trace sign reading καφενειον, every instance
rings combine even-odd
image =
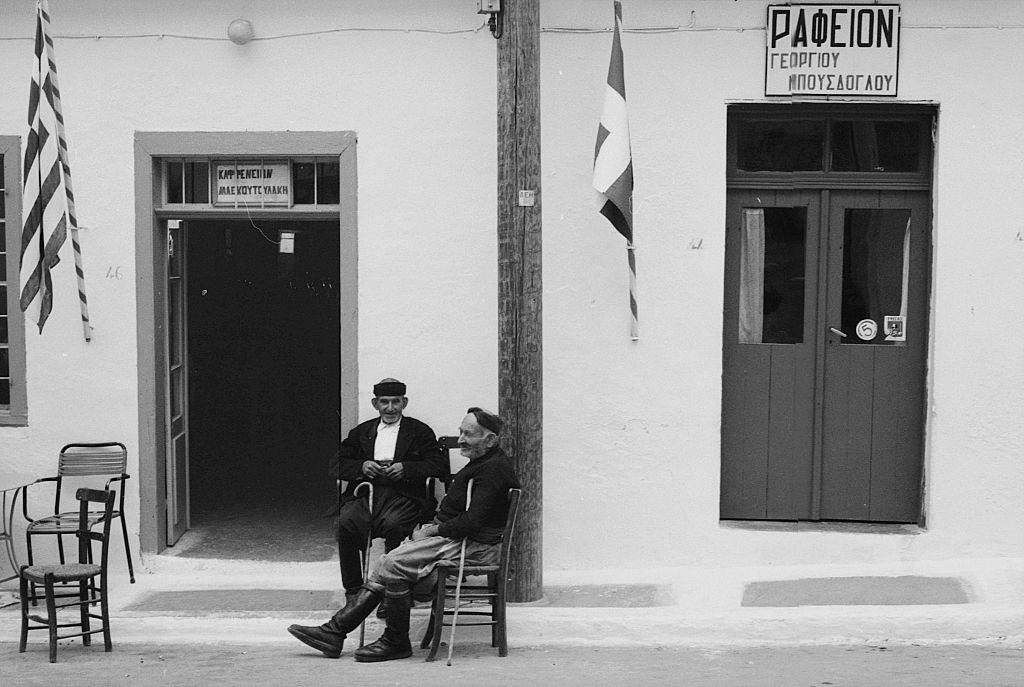
[[[291,195],[291,180],[288,162],[258,162],[220,163],[215,164],[216,203],[231,205],[239,204],[256,205],[289,205]]]
[[[862,97],[897,96],[900,25],[900,5],[768,5],[766,30],[765,96],[810,95],[845,97]]]

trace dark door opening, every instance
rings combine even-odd
[[[328,520],[323,517],[335,499],[335,487],[326,474],[327,463],[340,441],[339,358],[339,234],[337,222],[325,221],[215,220],[188,222],[188,255],[189,475],[191,526],[203,536],[182,555],[275,560],[326,560],[334,551]]]

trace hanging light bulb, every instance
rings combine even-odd
[[[237,45],[245,45],[253,39],[254,35],[254,30],[250,21],[240,18],[233,21],[229,24],[227,33],[230,40]]]

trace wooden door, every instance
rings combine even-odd
[[[861,192],[831,192],[828,222],[827,298],[824,357],[820,519],[913,522],[919,521],[925,396],[930,236],[928,193],[919,192]]]
[[[817,305],[818,240],[821,211],[819,193],[807,191],[730,192],[727,224],[723,396],[721,517],[747,519],[796,519],[808,517],[811,507],[811,483],[813,456],[813,401],[816,337],[814,322]]]
[[[732,190],[727,207],[722,439],[720,517],[730,519],[916,522],[920,516],[930,220],[926,192],[795,190]]]
[[[188,480],[188,390],[187,356],[186,239],[185,223],[180,220],[168,220],[167,225],[167,362],[167,406],[168,445],[166,451],[167,545],[173,545],[189,527]]]

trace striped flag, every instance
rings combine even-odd
[[[625,93],[621,31],[622,16],[621,1],[615,0],[614,5],[615,22],[604,104],[596,139],[593,185],[600,195],[602,203],[600,211],[626,240],[630,282],[631,339],[638,340],[638,327],[636,289],[636,274],[633,237],[633,218],[632,207],[633,173]]]
[[[59,253],[70,230],[74,249],[81,312],[86,341],[91,338],[75,212],[66,141],[52,40],[49,34],[49,17],[45,0],[38,0],[35,42],[35,59],[29,97],[27,141],[24,162],[24,221],[21,245],[21,310],[38,325],[40,334],[53,306],[53,284],[51,271],[60,261]]]

